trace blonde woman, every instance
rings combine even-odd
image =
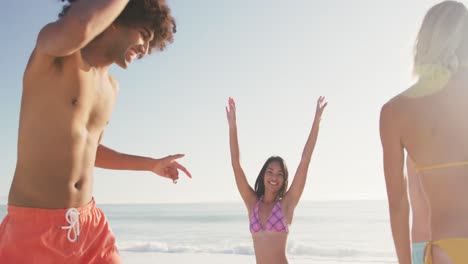
[[[468,62],[468,11],[462,3],[451,1],[444,1],[432,7],[425,16],[416,41],[414,59],[414,71],[419,80],[412,86],[393,98],[382,107],[380,119],[380,130],[383,149],[384,169],[389,202],[391,226],[395,245],[400,264],[411,263],[411,243],[409,227],[409,206],[406,180],[403,173],[405,149],[414,164],[414,168],[420,175],[420,179],[427,198],[430,213],[431,233],[431,241],[426,245],[425,256],[425,263],[445,263],[464,264],[468,263],[468,119],[468,70],[466,66]]]

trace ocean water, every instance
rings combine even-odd
[[[239,255],[251,256],[254,263],[254,253],[246,209],[241,202],[235,203],[164,204],[148,204],[98,205],[106,214],[117,239],[117,244],[122,255],[128,254],[135,256],[151,253],[164,254],[199,254],[204,256],[214,254],[226,256]],[[386,201],[302,201],[296,209],[288,240],[287,253],[289,258],[307,263],[397,263],[391,235]],[[0,216],[2,220],[6,212],[6,206],[0,206]]]

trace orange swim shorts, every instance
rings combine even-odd
[[[122,263],[115,242],[115,238],[102,211],[96,207],[94,199],[89,203],[81,208],[59,209],[45,209],[8,206],[8,212],[0,226],[0,263],[73,263],[79,264],[84,263]]]

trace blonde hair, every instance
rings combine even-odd
[[[468,12],[466,8],[462,3],[454,1],[444,1],[432,7],[427,13],[424,18],[419,32],[416,41],[414,49],[414,74],[420,77],[421,75],[430,74],[443,68],[447,69],[452,73],[456,71],[461,64],[465,64],[468,60],[468,47],[461,47],[467,44],[468,36]],[[467,49],[464,52],[462,48]]]

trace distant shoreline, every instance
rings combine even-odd
[[[192,204],[195,205],[199,204],[210,205],[233,204],[242,204],[242,201],[211,201],[189,202],[101,202],[97,201],[98,205],[108,206],[135,205],[188,205]],[[318,204],[325,203],[331,203],[352,202],[385,202],[388,200],[382,199],[346,199],[348,200],[342,199],[331,199],[327,200],[304,200],[299,203],[314,203]],[[7,205],[7,197],[0,197],[0,205]]]
[[[128,202],[124,203],[120,202],[111,203],[107,202],[101,202],[97,201],[98,204],[103,205],[173,205],[202,204],[206,205],[206,204],[210,205],[210,204],[214,205],[227,204],[242,204],[242,201],[211,201],[189,202]],[[334,202],[338,203],[343,202],[386,202],[386,199],[331,199],[329,200],[305,200],[300,202],[299,205],[302,203],[318,203],[316,204],[325,203],[329,203]]]

